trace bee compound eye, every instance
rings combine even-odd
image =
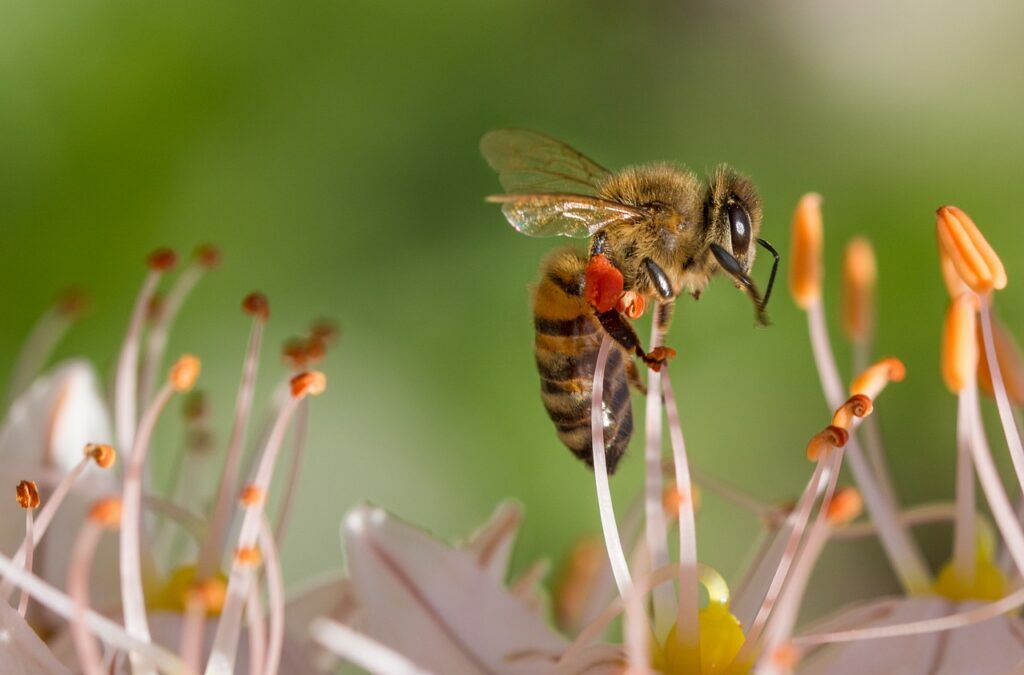
[[[732,249],[733,254],[737,256],[741,256],[745,254],[750,246],[751,238],[751,227],[749,217],[745,209],[738,204],[729,204],[728,211],[730,224]]]

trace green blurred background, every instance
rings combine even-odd
[[[515,566],[545,555],[557,563],[580,535],[599,531],[591,477],[557,441],[538,398],[527,290],[542,255],[558,242],[521,237],[483,197],[500,187],[476,149],[481,133],[503,125],[534,128],[566,140],[609,167],[669,158],[703,171],[725,160],[754,177],[765,203],[764,236],[787,254],[791,210],[801,194],[812,189],[825,195],[829,309],[841,363],[850,359],[835,322],[841,245],[856,233],[868,233],[877,246],[880,271],[879,351],[905,359],[908,381],[886,393],[879,411],[902,499],[910,503],[952,496],[954,401],[939,380],[938,343],[945,296],[937,270],[932,211],[947,202],[970,211],[1003,256],[1012,281],[997,301],[1009,326],[1024,327],[1017,273],[1024,268],[1017,198],[1024,171],[1020,25],[1024,15],[1021,3],[885,2],[488,2],[453,0],[445,2],[320,2],[267,5],[204,3],[3,4],[0,13],[0,287],[0,372],[8,372],[23,335],[59,289],[73,282],[90,289],[94,308],[61,348],[61,355],[83,353],[110,372],[148,251],[161,244],[187,251],[205,240],[221,245],[225,259],[184,308],[170,352],[193,351],[204,358],[203,385],[212,397],[221,441],[226,434],[248,326],[237,304],[253,288],[269,294],[273,313],[261,381],[263,395],[284,373],[276,347],[320,315],[336,318],[345,338],[326,363],[329,391],[313,404],[310,449],[284,564],[292,582],[343,563],[336,535],[342,514],[358,500],[370,500],[450,538],[472,530],[505,496],[520,499],[528,512]],[[680,350],[675,379],[693,463],[771,501],[795,496],[809,473],[803,444],[828,419],[807,344],[804,318],[780,286],[770,330],[754,329],[748,300],[719,279],[698,303],[682,299],[669,343]],[[895,587],[876,546],[839,544],[830,551],[815,586],[818,605]],[[757,530],[753,519],[708,495],[700,519],[700,555],[724,573],[735,575]],[[637,445],[612,484],[622,511],[642,486],[641,452]],[[160,472],[171,466],[179,432],[176,414],[164,420],[154,460]],[[924,538],[934,562],[947,556],[948,534],[938,527]],[[845,580],[826,589],[826,576]]]

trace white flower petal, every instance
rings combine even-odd
[[[360,626],[367,635],[401,653],[422,667],[448,675],[488,673],[515,675],[534,674],[553,663],[568,645],[478,564],[476,556],[448,547],[421,531],[386,515],[382,510],[363,506],[353,510],[346,518],[342,532],[353,590],[360,605]]]
[[[475,556],[480,566],[487,570],[497,581],[504,581],[507,577],[513,548],[522,518],[522,510],[518,503],[511,501],[505,501],[498,505],[491,517],[481,528],[471,534],[462,548]]]
[[[6,603],[0,602],[0,667],[4,673],[17,673],[21,675],[69,675],[69,671],[61,664],[20,615]]]
[[[112,437],[109,415],[100,393],[98,379],[93,368],[87,361],[76,359],[62,363],[37,380],[13,404],[0,432],[0,457],[46,465],[51,464],[66,472],[80,462],[85,443],[109,443]]]
[[[1024,623],[1016,616],[1001,616],[996,618],[954,630],[935,633],[834,644],[812,653],[798,671],[802,675],[861,675],[867,672],[932,675],[1004,675],[1017,670],[1024,662]],[[882,600],[857,607],[815,627],[815,633],[820,629],[829,631],[889,625],[939,617],[977,607],[979,603],[957,603],[941,598],[933,596]]]

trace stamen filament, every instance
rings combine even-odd
[[[70,627],[78,661],[84,675],[104,675],[104,670],[100,653],[86,623],[86,615],[90,608],[89,591],[89,583],[95,551],[105,528],[89,518],[82,528],[76,540],[70,560],[68,578],[68,594],[73,602],[73,610]]]
[[[237,395],[234,418],[217,492],[218,498],[211,517],[209,534],[200,551],[197,567],[197,578],[203,580],[213,574],[219,565],[223,554],[226,531],[232,500],[237,496],[238,476],[245,433],[251,412],[259,361],[259,355],[263,332],[268,312],[254,312],[248,347],[244,359],[242,377]]]
[[[432,675],[429,671],[422,669],[404,656],[377,641],[346,626],[326,618],[318,618],[311,624],[310,629],[314,640],[333,653],[368,671],[374,675]]]
[[[148,273],[134,305],[117,363],[114,387],[114,415],[117,441],[120,448],[133,448],[136,427],[138,361],[142,328],[147,308],[152,300],[163,271],[158,268],[152,268]]]
[[[34,546],[33,543],[34,539],[33,528],[34,524],[33,509],[29,507],[26,511],[26,533],[23,545],[26,551],[25,556],[24,568],[28,572],[32,572]],[[24,618],[26,615],[30,595],[24,590],[22,590],[17,612]]]
[[[989,504],[990,510],[1006,546],[1019,572],[1024,573],[1024,535],[1003,486],[992,456],[983,428],[976,385],[970,382],[964,390],[965,403],[970,419],[971,440],[970,447],[979,482]]]
[[[145,355],[140,368],[139,381],[139,406],[146,406],[151,399],[157,382],[157,377],[166,348],[171,327],[185,301],[208,267],[196,258],[180,274],[167,294],[160,312],[150,327],[147,337]]]
[[[284,538],[290,519],[298,489],[304,457],[309,421],[308,401],[303,401],[296,412],[296,419],[292,429],[292,451],[284,492],[281,499],[281,504],[274,529],[276,542],[278,547],[283,547]]]
[[[43,314],[29,332],[16,359],[6,393],[4,409],[9,408],[16,398],[28,388],[34,377],[43,367],[71,325],[78,312],[68,307],[63,301]]]
[[[679,563],[680,569],[676,626],[676,636],[686,658],[686,668],[697,674],[701,668],[700,656],[699,605],[699,584],[695,517],[692,497],[693,489],[679,414],[667,367],[662,370],[662,390],[665,400],[676,475],[676,490],[681,497],[678,501],[679,549]]]
[[[206,675],[230,675],[233,671],[240,630],[243,605],[250,585],[255,575],[251,564],[246,557],[236,554],[229,578],[227,597],[215,635],[213,648],[206,669]],[[306,395],[317,395],[323,391],[326,381],[323,375],[314,371],[301,374],[291,379],[292,395],[282,409],[272,429],[260,458],[257,470],[252,484],[263,494],[267,494],[275,463],[286,432],[296,409]],[[260,520],[264,510],[264,499],[251,500],[244,505],[244,514],[236,545],[236,552],[253,550],[257,540]]]
[[[608,358],[612,344],[612,337],[605,335],[600,347],[595,367],[592,391],[591,425],[593,464],[598,505],[608,555],[613,574],[620,597],[626,597],[632,583],[615,518],[606,465],[603,414],[604,377]],[[659,492],[659,511],[661,505]]]
[[[661,567],[669,563],[667,524],[662,503],[663,480],[662,471],[662,398],[658,393],[661,389],[662,373],[648,369],[645,421],[645,536],[652,568]],[[674,601],[672,590],[669,586],[659,586],[652,594],[653,613],[655,634],[663,639],[671,628]],[[662,311],[659,305],[652,313],[650,351],[662,346],[667,326],[662,324]]]
[[[113,621],[91,610],[85,612],[85,622],[88,627],[99,639],[116,648],[141,655],[157,666],[167,675],[194,675],[179,658],[165,649],[148,641],[139,640]],[[67,620],[72,620],[75,611],[74,602],[69,597],[34,574],[26,572],[21,565],[16,564],[9,558],[0,553],[0,574],[11,580],[16,587],[28,590],[35,600]]]
[[[980,312],[984,347],[993,389],[995,396],[1000,419],[1019,486],[1024,491],[1024,448],[1014,419],[1012,410],[1004,383],[1000,365],[995,349],[992,325],[991,312],[988,298],[980,297]]]
[[[953,533],[953,558],[952,563],[960,580],[967,584],[971,584],[975,577],[976,560],[975,545],[975,529],[976,515],[974,481],[974,474],[971,456],[971,417],[969,407],[969,397],[962,388],[958,394],[957,431],[957,459],[955,493],[956,497],[956,506]]]
[[[957,514],[957,507],[956,503],[938,502],[918,505],[904,510],[899,516],[900,523],[906,527],[930,524],[946,521],[955,521]],[[851,524],[834,533],[833,537],[837,539],[853,539],[873,536],[877,535],[877,526],[869,520],[868,521]]]
[[[897,518],[898,510],[895,502],[887,499],[864,455],[856,438],[852,434],[845,449],[848,465],[861,492],[869,515],[878,524],[880,541],[905,591],[912,594],[928,593],[931,576],[919,548]],[[827,403],[832,410],[838,409],[844,401],[843,389],[829,339],[822,304],[819,299],[807,308],[812,349]]]
[[[275,675],[279,668],[283,646],[285,626],[285,593],[282,569],[273,531],[264,515],[261,525],[260,538],[260,545],[266,571],[268,598],[269,638],[263,675]]]
[[[40,510],[39,517],[35,519],[31,543],[33,547],[38,546],[61,504],[78,478],[92,459],[87,456],[80,461],[75,467],[62,478],[47,501]],[[9,579],[4,579],[0,586],[0,601],[5,602],[9,601],[14,585]],[[15,564],[24,565],[29,541],[26,539],[13,557]]]
[[[263,617],[257,573],[254,567],[250,571],[251,581],[247,594],[245,615],[248,634],[249,664],[249,675],[260,675],[265,661],[266,633],[266,626]]]

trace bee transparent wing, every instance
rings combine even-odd
[[[609,175],[609,171],[562,142],[536,132],[516,129],[490,131],[482,137],[480,145],[481,152],[490,166],[498,172],[500,182],[507,193],[569,193],[597,196],[600,183]]]
[[[488,196],[488,201],[502,204],[502,211],[512,226],[521,233],[536,237],[566,236],[573,237],[587,237],[604,227],[615,223],[634,222],[644,217],[643,212],[622,204],[590,196],[571,194],[515,194]]]

